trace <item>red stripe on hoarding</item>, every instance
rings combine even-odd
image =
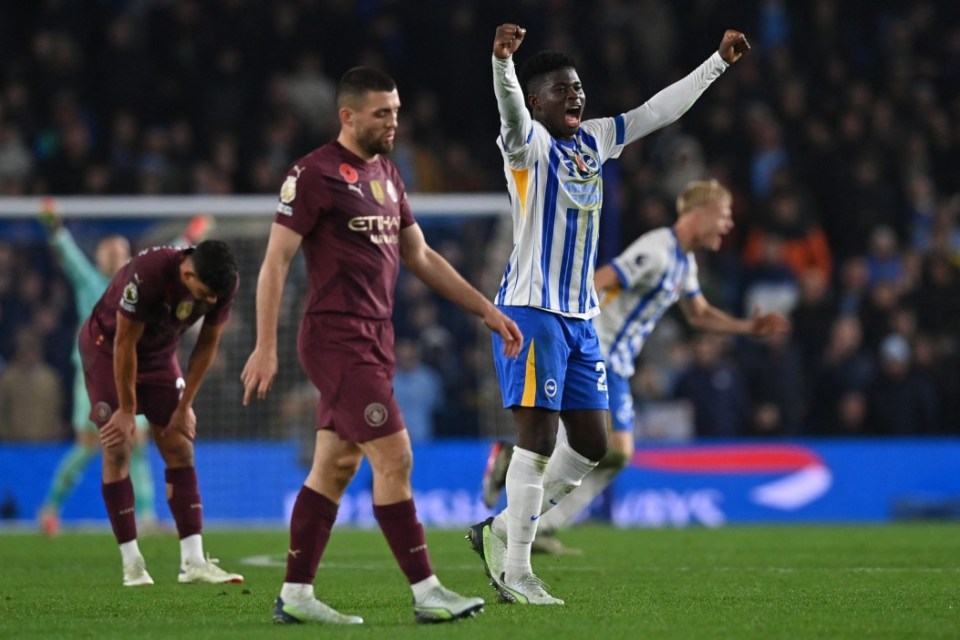
[[[663,471],[709,473],[775,473],[792,471],[816,464],[823,464],[818,455],[809,449],[803,447],[790,445],[732,445],[711,447],[694,447],[665,450],[648,450],[635,452],[632,461],[633,466]]]

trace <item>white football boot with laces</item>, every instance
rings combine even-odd
[[[548,594],[546,584],[532,573],[528,573],[509,583],[502,575],[500,589],[501,597],[505,596],[508,600],[517,604],[546,605],[563,605],[564,601]]]
[[[308,622],[313,622],[325,624],[363,624],[363,618],[356,616],[343,614],[311,595],[307,597],[287,600],[278,597],[276,601],[273,616],[274,621],[279,624],[300,624]]]
[[[144,558],[139,555],[135,560],[123,565],[123,585],[129,587],[154,585],[154,581],[147,571]]]
[[[178,577],[178,582],[183,583],[221,584],[230,583],[241,583],[245,580],[242,575],[227,572],[218,566],[219,560],[211,557],[208,553],[204,562],[200,564],[186,563],[182,565]]]
[[[478,597],[464,597],[441,585],[437,585],[430,590],[425,597],[418,601],[414,600],[414,610],[416,621],[420,623],[430,623],[447,622],[474,616],[483,610],[484,600]]]

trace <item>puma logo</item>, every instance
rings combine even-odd
[[[191,504],[189,508],[193,510],[199,509],[203,509],[202,504],[198,503],[194,503],[196,504]]]
[[[119,515],[125,515],[133,513],[136,509],[133,507],[122,509],[118,511]]]
[[[347,186],[348,190],[350,190],[354,191],[358,194],[363,198],[364,194],[360,186],[356,184],[348,184]]]
[[[422,551],[426,551],[427,547],[426,543],[421,545],[417,546],[410,549],[410,553],[412,554],[417,553]]]
[[[300,549],[288,549],[288,555],[292,556],[295,560],[300,555],[301,551]]]

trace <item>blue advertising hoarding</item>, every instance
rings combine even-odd
[[[618,527],[673,527],[771,523],[884,522],[899,516],[950,517],[960,500],[960,439],[868,440],[718,443],[683,446],[639,446],[629,468],[615,480],[605,512]],[[306,473],[295,444],[283,442],[197,443],[197,461],[207,523],[283,525]],[[428,527],[459,527],[477,522],[490,514],[480,501],[480,480],[489,444],[476,441],[447,441],[416,445],[413,479],[419,515]],[[52,472],[67,445],[0,445],[0,518],[29,522],[39,509]],[[64,522],[106,521],[100,495],[99,462],[94,463],[63,510]],[[365,464],[342,502],[338,524],[375,527],[371,504],[371,474]],[[153,464],[158,500],[162,502],[162,463],[154,452]],[[157,511],[168,520],[168,509],[160,504]]]

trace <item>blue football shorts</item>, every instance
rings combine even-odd
[[[501,390],[504,407],[538,407],[555,411],[591,409],[607,410],[609,406],[606,370],[596,333],[590,320],[571,318],[532,307],[498,306],[500,310],[517,323],[524,336],[523,348],[517,358],[512,359],[503,355],[503,342],[499,335],[493,334],[494,359]]]
[[[608,369],[608,387],[611,418],[613,431],[633,432],[634,428],[635,414],[634,403],[629,380],[619,375],[613,369]]]

